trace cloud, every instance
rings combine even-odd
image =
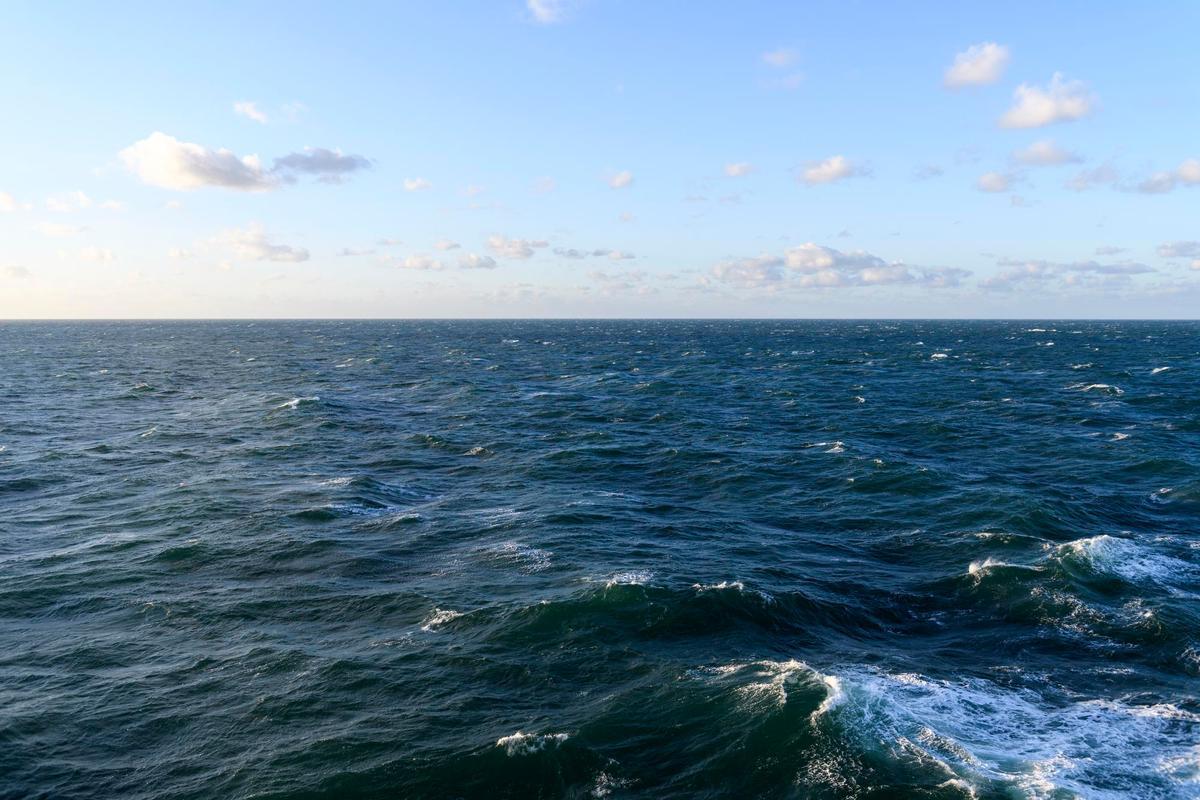
[[[761,57],[763,62],[775,68],[783,68],[794,64],[798,59],[799,55],[795,50],[787,48],[780,48],[775,50],[764,52]]]
[[[253,223],[243,230],[239,229],[230,230],[218,237],[219,242],[229,246],[239,258],[247,260],[295,263],[309,260],[309,250],[282,244],[270,243],[261,224]]]
[[[115,258],[115,254],[111,249],[95,247],[84,247],[79,254],[79,258],[82,260],[100,263],[107,263],[112,262]]]
[[[183,142],[162,132],[155,132],[123,150],[119,154],[127,168],[137,174],[144,183],[162,188],[177,190],[188,190],[208,186],[213,186],[245,191],[263,191],[276,187],[276,181],[263,170],[258,157],[253,155],[240,158],[227,149],[213,150],[198,144]]]
[[[865,251],[844,252],[809,242],[786,250],[781,256],[766,254],[757,257],[728,260],[716,264],[709,273],[713,279],[745,288],[781,288],[787,286],[802,288],[838,288],[898,284],[906,284],[937,288],[955,287],[970,271],[957,268],[937,268],[911,267],[901,262],[889,262]]]
[[[581,250],[573,248],[555,248],[553,253],[561,257],[576,260],[585,259],[591,257],[606,257],[613,261],[626,260],[630,260],[636,258],[634,254],[621,250],[615,250],[607,248],[599,248],[591,250]]]
[[[1125,252],[1126,248],[1109,245],[1098,246],[1094,251],[1095,255],[1102,256],[1116,255]]]
[[[1053,123],[1074,121],[1086,116],[1092,111],[1095,101],[1081,81],[1065,81],[1060,73],[1055,73],[1046,89],[1022,83],[1014,92],[1014,105],[1000,118],[999,125],[1006,128],[1029,128],[1042,127]]]
[[[753,165],[748,162],[735,162],[724,165],[724,174],[729,177],[739,177],[747,175],[754,171]]]
[[[608,179],[608,183],[611,188],[616,189],[626,188],[632,184],[634,179],[633,174],[627,170],[623,170],[613,175]]]
[[[42,222],[38,226],[38,230],[45,235],[56,238],[65,238],[78,235],[87,231],[88,228],[81,226],[75,226],[57,223]]]
[[[802,181],[809,185],[825,184],[852,177],[860,176],[868,174],[868,170],[851,162],[843,156],[836,155],[822,161],[812,162],[806,167],[802,174]]]
[[[48,210],[61,213],[65,213],[90,208],[93,204],[92,199],[82,191],[75,191],[47,198],[46,205]]]
[[[1161,194],[1173,191],[1180,185],[1187,186],[1200,185],[1200,160],[1194,159],[1187,159],[1174,170],[1157,172],[1142,180],[1134,187],[1136,191],[1147,194]]]
[[[1156,252],[1160,257],[1167,258],[1200,258],[1200,241],[1176,241],[1162,244],[1158,247]]]
[[[243,116],[256,122],[264,125],[268,123],[268,118],[266,114],[257,108],[256,103],[251,101],[238,101],[233,103],[233,109],[236,114]]]
[[[540,194],[546,194],[555,191],[557,187],[557,183],[554,178],[548,176],[544,176],[535,180],[532,187],[534,192]]]
[[[944,175],[944,170],[940,165],[923,165],[914,170],[913,176],[915,180],[927,180]]]
[[[1027,166],[1051,166],[1082,162],[1082,158],[1076,154],[1060,147],[1051,140],[1041,140],[1033,143],[1025,148],[1014,151],[1012,155],[1012,161]]]
[[[1040,260],[1021,260],[1001,259],[997,265],[1009,268],[980,282],[980,288],[996,291],[1009,291],[1021,285],[1044,285],[1056,279],[1063,286],[1080,286],[1086,278],[1104,278],[1107,285],[1127,282],[1130,276],[1154,272],[1153,268],[1139,262],[1127,261],[1112,263],[1102,263],[1091,260],[1065,263]]]
[[[414,178],[405,178],[403,184],[405,191],[412,192],[427,190],[432,188],[432,183],[423,177],[416,177]]]
[[[306,147],[303,151],[291,153],[275,159],[272,172],[284,174],[290,181],[296,173],[315,175],[323,182],[332,183],[340,183],[352,172],[371,168],[371,160],[359,155],[347,155],[336,149]]]
[[[23,266],[17,265],[8,265],[4,267],[2,271],[5,276],[12,279],[25,279],[31,276],[28,269]]]
[[[1085,191],[1098,186],[1113,186],[1119,179],[1119,175],[1111,165],[1105,164],[1089,170],[1083,170],[1064,184],[1066,188],[1076,191]]]
[[[957,88],[968,86],[993,84],[1000,79],[1010,60],[1010,53],[1007,47],[991,42],[985,42],[971,46],[966,50],[956,54],[954,62],[944,73],[943,83],[946,87]]]
[[[434,244],[434,247],[439,250],[444,251],[459,249],[460,247],[459,243],[448,239],[442,239]]]
[[[423,254],[414,254],[401,259],[396,258],[392,260],[393,265],[403,269],[429,271],[439,271],[445,268],[444,263],[437,259]]]
[[[981,191],[992,193],[999,193],[1008,191],[1012,187],[1013,180],[1012,176],[994,171],[985,173],[979,177],[976,183],[976,188]]]
[[[1177,176],[1182,183],[1189,185],[1195,185],[1200,184],[1200,159],[1186,159],[1177,169]]]
[[[567,4],[566,0],[526,0],[526,6],[532,17],[537,22],[543,24],[550,24],[561,22],[565,17]]]
[[[472,253],[468,253],[461,256],[458,261],[458,265],[460,269],[495,269],[498,265],[494,258],[489,256]]]
[[[17,201],[15,197],[8,192],[0,191],[0,213],[10,213],[22,210],[30,210],[31,204],[23,204]]]
[[[542,240],[510,239],[500,235],[491,235],[487,241],[487,247],[499,257],[517,259],[527,259],[535,255],[535,249],[546,248],[549,242]]]
[[[338,251],[338,256],[345,257],[354,257],[374,254],[376,251],[372,249],[350,248],[346,247]]]

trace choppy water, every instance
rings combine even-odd
[[[213,322],[0,325],[0,796],[62,798],[719,798],[1200,797],[1200,326],[1194,323],[840,322]]]

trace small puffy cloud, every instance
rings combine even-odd
[[[392,263],[396,266],[404,269],[428,271],[439,271],[445,268],[444,263],[439,260],[424,254],[414,254],[401,259],[393,259]]]
[[[1116,255],[1125,252],[1126,248],[1109,245],[1104,245],[1096,247],[1095,251],[1095,255],[1104,256]]]
[[[608,184],[611,188],[616,189],[626,188],[633,183],[634,177],[632,173],[628,170],[623,170],[611,176],[608,180]]]
[[[1176,241],[1174,242],[1164,243],[1157,248],[1157,253],[1160,257],[1167,258],[1200,258],[1200,241]]]
[[[31,207],[27,204],[23,204],[17,201],[15,197],[8,192],[0,191],[0,213],[10,213],[22,210],[27,210]]]
[[[1051,140],[1039,140],[1025,148],[1014,151],[1012,155],[1013,162],[1027,166],[1052,166],[1073,163],[1078,163],[1083,160],[1080,156],[1057,145]]]
[[[1200,185],[1200,160],[1194,159],[1188,159],[1183,162],[1174,170],[1156,172],[1139,182],[1134,188],[1139,192],[1147,194],[1161,194],[1170,192],[1181,185],[1186,187]]]
[[[29,270],[23,266],[17,265],[6,265],[2,271],[5,277],[12,279],[27,279],[30,275]]]
[[[461,256],[458,261],[458,265],[460,269],[495,269],[498,265],[495,259],[489,256],[472,253],[468,253]]]
[[[100,263],[107,263],[112,262],[115,258],[115,254],[111,249],[96,247],[87,247],[80,250],[79,257],[81,260]]]
[[[405,191],[412,192],[422,191],[432,188],[432,183],[423,177],[405,178],[403,184]]]
[[[825,184],[852,177],[866,175],[867,171],[864,167],[854,164],[842,155],[836,155],[821,161],[812,162],[805,168],[802,174],[802,181],[809,185]]]
[[[764,52],[761,57],[763,62],[773,67],[782,68],[790,66],[798,61],[798,54],[795,50],[787,48],[780,48],[775,50]]]
[[[272,172],[284,175],[286,179],[292,180],[297,173],[313,175],[323,182],[330,183],[340,183],[352,172],[370,168],[371,164],[370,160],[360,155],[347,155],[336,149],[318,148],[309,147],[299,152],[294,152],[275,159]]]
[[[579,260],[594,257],[605,257],[615,261],[636,259],[634,254],[627,251],[604,248],[598,248],[590,250],[582,250],[574,248],[555,248],[553,252],[560,257],[575,260]]]
[[[481,194],[485,191],[485,187],[473,184],[466,186],[463,190],[463,194],[468,197],[475,197]]]
[[[944,175],[944,169],[938,165],[929,164],[917,167],[914,171],[913,176],[915,180],[927,180]]]
[[[183,142],[162,132],[156,132],[121,151],[119,156],[128,169],[136,174],[144,183],[166,189],[187,190],[210,186],[246,191],[263,191],[276,187],[276,181],[264,171],[258,157],[253,155],[240,158],[227,149],[213,150],[198,144]]]
[[[238,101],[233,103],[233,109],[236,114],[247,118],[264,125],[268,123],[268,116],[258,108],[255,102],[249,101]]]
[[[549,242],[541,240],[511,239],[500,235],[491,235],[487,241],[487,247],[498,256],[505,258],[520,259],[529,259],[535,254],[535,250],[547,247]]]
[[[164,208],[170,210],[178,210],[183,207],[183,203],[178,200],[171,200],[164,203]]]
[[[78,235],[88,230],[86,227],[69,225],[57,223],[44,222],[38,225],[38,230],[45,235],[56,238],[66,238]]]
[[[47,198],[46,205],[48,210],[61,213],[65,213],[90,208],[93,204],[92,199],[82,191],[75,191]]]
[[[442,239],[434,244],[435,248],[442,251],[454,250],[460,247],[459,243],[446,239]]]
[[[566,0],[526,0],[526,5],[530,14],[535,21],[542,24],[551,24],[559,22],[565,18],[566,10]]]
[[[735,162],[724,165],[724,174],[729,177],[739,177],[747,175],[754,171],[753,165],[748,162]]]
[[[1010,60],[1010,53],[1007,47],[990,41],[969,46],[966,50],[956,54],[953,64],[945,70],[943,82],[946,87],[955,88],[967,86],[992,84],[1000,79]]]
[[[1066,188],[1076,191],[1084,191],[1101,186],[1113,186],[1119,179],[1119,175],[1111,165],[1105,164],[1089,170],[1083,170],[1065,183]]]
[[[1189,185],[1195,185],[1200,184],[1200,159],[1186,159],[1177,169],[1177,176],[1182,183]]]
[[[716,280],[745,288],[835,288],[906,284],[934,288],[956,287],[962,278],[970,274],[967,270],[956,268],[937,268],[912,267],[900,262],[890,262],[864,251],[844,252],[810,242],[786,250],[781,256],[769,254],[720,262],[711,269],[710,276]]]
[[[1069,122],[1085,117],[1092,111],[1095,101],[1081,81],[1066,81],[1060,73],[1054,73],[1049,85],[1044,88],[1022,83],[1014,92],[1014,105],[1000,118],[1000,126],[1007,128],[1034,128],[1060,122]]]
[[[346,247],[338,251],[338,255],[342,257],[353,257],[369,255],[373,255],[376,251],[368,248],[352,248]]]
[[[235,229],[226,232],[219,237],[219,242],[229,246],[240,259],[248,260],[297,263],[309,260],[309,253],[307,249],[269,242],[262,225],[255,223],[244,229]]]
[[[1013,181],[1012,176],[994,171],[985,173],[979,177],[976,183],[976,188],[981,191],[992,193],[999,193],[1006,192],[1011,188]]]

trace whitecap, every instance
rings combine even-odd
[[[1130,437],[1130,434],[1121,432],[1117,432],[1113,434],[1112,441],[1121,441],[1126,439]]]
[[[295,397],[274,407],[276,410],[287,409],[297,409],[301,404],[318,402],[320,398],[316,396],[307,396],[303,397]]]
[[[535,547],[516,541],[507,541],[484,549],[490,554],[508,562],[516,564],[526,571],[531,572],[542,571],[550,566],[552,553],[551,551]]]
[[[518,731],[512,734],[500,737],[496,742],[496,746],[504,749],[507,756],[519,756],[530,755],[544,750],[548,748],[557,748],[569,738],[569,734],[563,733],[539,734],[529,734]]]
[[[1113,575],[1132,582],[1150,581],[1155,583],[1170,584],[1174,579],[1195,575],[1198,566],[1170,556],[1154,552],[1129,539],[1104,534],[1071,541],[1057,547],[1052,557],[1056,559],[1081,563],[1094,572]]]
[[[1160,366],[1162,367],[1157,367],[1150,370],[1150,374],[1153,375],[1159,374],[1172,368],[1168,366]]]
[[[439,627],[453,620],[463,616],[462,612],[446,609],[435,608],[432,613],[423,620],[421,630],[425,632],[430,632]]]
[[[485,447],[479,446],[474,446],[463,455],[470,456],[478,456],[486,454],[490,452]]]
[[[1119,395],[1124,394],[1124,390],[1117,386],[1101,383],[1095,383],[1091,384],[1075,384],[1067,388],[1076,389],[1083,392],[1096,391]]]
[[[625,571],[616,573],[605,580],[605,587],[609,588],[620,585],[646,585],[653,577],[655,573],[643,570],[635,570],[633,571]]]
[[[933,353],[930,357],[931,360],[939,360],[949,358],[948,354],[938,352],[940,353]]]

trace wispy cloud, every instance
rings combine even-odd
[[[236,114],[252,120],[260,124],[265,125],[269,122],[268,116],[258,108],[256,103],[251,101],[237,101],[233,103],[233,109]]]

